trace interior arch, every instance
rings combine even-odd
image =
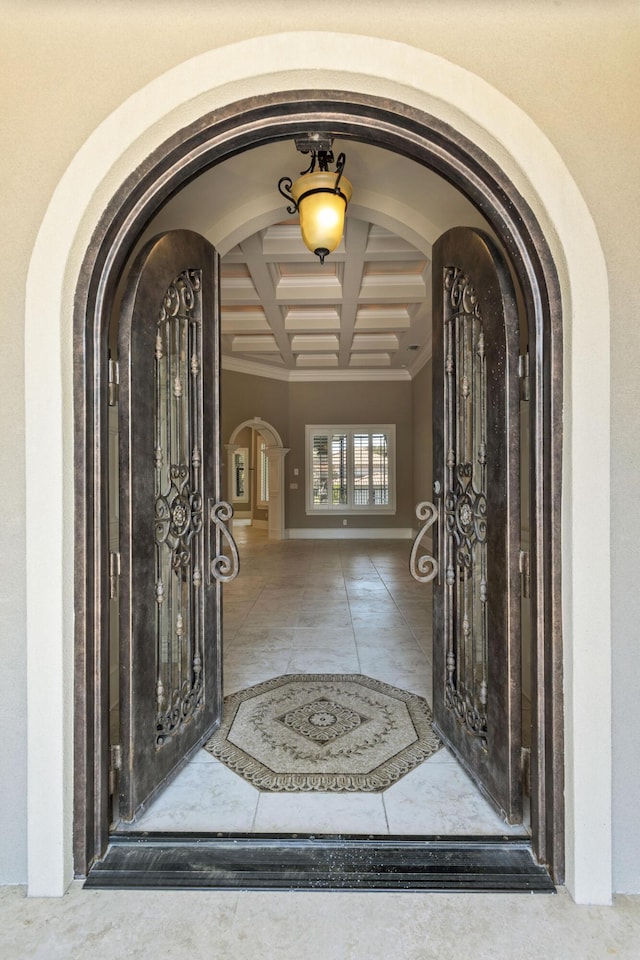
[[[272,426],[258,417],[254,417],[239,424],[233,431],[230,437],[229,443],[235,443],[239,434],[244,428],[249,427],[254,428],[264,436],[273,446],[282,447],[284,446],[281,438],[277,430]]]
[[[288,451],[284,446],[279,433],[272,425],[258,417],[254,417],[239,424],[231,433],[227,447],[228,451],[234,450],[237,439],[243,430],[248,427],[257,431],[267,442],[267,453],[269,476],[268,534],[271,539],[282,540],[285,536],[285,499],[284,460]],[[232,490],[232,478],[229,472],[229,490]],[[231,472],[231,461],[228,468]]]

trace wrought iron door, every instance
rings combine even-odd
[[[434,580],[433,690],[435,726],[440,736],[511,824],[522,820],[521,747],[521,673],[519,556],[520,546],[518,320],[516,302],[508,267],[489,237],[471,228],[454,228],[438,239],[433,252],[433,432],[434,504],[422,504],[419,515],[426,523],[417,540],[430,525],[435,530],[433,558],[423,558],[418,578]]]
[[[233,511],[220,497],[218,255],[208,241],[191,231],[176,231],[154,238],[141,252],[131,272],[121,314],[119,341],[120,365],[120,466],[121,534],[120,641],[121,763],[119,794],[119,818],[129,821],[216,727],[221,713],[221,583],[237,573],[237,552],[224,524]],[[226,535],[229,550],[223,552],[222,540]]]

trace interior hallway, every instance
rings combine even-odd
[[[360,673],[431,699],[431,586],[414,582],[408,570],[409,540],[315,540],[269,541],[263,531],[236,524],[234,532],[240,555],[240,576],[224,588],[224,686],[226,694],[286,673]],[[262,793],[202,749],[130,828],[154,831],[209,831],[269,833],[345,833],[387,835],[479,835],[526,834],[525,826],[507,826],[444,747],[382,793]]]

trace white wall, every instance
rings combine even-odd
[[[634,679],[640,672],[638,633],[640,597],[633,581],[635,545],[640,535],[640,518],[633,508],[636,470],[640,456],[640,421],[631,415],[638,407],[638,364],[640,331],[637,323],[639,294],[633,273],[639,258],[637,222],[640,214],[637,183],[627,181],[638,156],[638,6],[634,3],[546,2],[470,3],[401,0],[394,5],[356,0],[347,5],[328,0],[321,6],[304,5],[307,27],[323,30],[328,22],[345,30],[410,43],[467,67],[518,104],[557,147],[591,210],[606,257],[611,288],[613,405],[611,422],[613,579],[615,888],[640,891],[639,765],[629,762],[639,738]],[[3,67],[3,143],[12,145],[0,155],[3,220],[2,323],[0,461],[4,503],[0,587],[0,698],[3,726],[0,796],[0,875],[5,882],[26,878],[25,802],[25,564],[22,317],[27,268],[36,233],[58,180],[87,136],[118,105],[157,74],[192,55],[250,35],[289,29],[294,3],[237,2],[227,9],[195,0],[173,3],[54,4],[0,2],[5,28],[0,39]],[[586,530],[601,506],[596,489],[583,510]],[[44,538],[42,572],[59,567],[59,555],[48,556]],[[589,544],[596,573],[602,541]],[[592,337],[592,362],[598,364],[598,332]],[[370,81],[367,91],[375,94],[379,85]],[[48,691],[41,691],[45,717]],[[478,115],[487,106],[478,99]]]

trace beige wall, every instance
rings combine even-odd
[[[376,0],[326,1],[321,5],[292,0],[237,0],[232,4],[212,4],[207,0],[149,0],[97,2],[0,0],[2,85],[0,176],[3,217],[0,286],[3,349],[0,353],[0,471],[3,503],[0,566],[0,699],[3,721],[0,764],[0,881],[25,880],[26,710],[24,503],[24,396],[22,319],[27,268],[38,228],[59,178],[87,136],[124,99],[160,73],[197,53],[252,35],[290,30],[297,11],[304,11],[304,28],[339,30],[382,37],[424,48],[470,69],[518,104],[553,142],[583,194],[596,223],[609,270],[612,310],[612,546],[614,710],[614,885],[619,890],[640,890],[640,765],[633,762],[639,737],[636,679],[640,674],[640,601],[634,560],[640,540],[640,512],[635,507],[640,454],[640,294],[636,276],[640,253],[640,197],[636,170],[640,146],[637,106],[640,101],[640,9],[637,2],[589,0],[448,0],[400,0],[393,4]],[[594,564],[598,563],[598,544],[594,544]]]
[[[289,407],[288,384],[284,381],[223,370],[221,377],[221,429],[223,449],[223,460],[226,464],[226,452],[223,445],[229,443],[232,432],[242,423],[259,417],[277,430],[285,446],[287,446]],[[250,433],[248,442],[237,440],[242,445],[248,445],[253,469],[250,475],[251,505],[251,514],[255,520],[266,522],[268,515],[267,510],[257,505],[257,477],[256,449]],[[223,472],[223,493],[225,492],[228,469],[225,465]],[[249,509],[249,505],[239,508],[243,511]]]
[[[291,450],[286,461],[287,483],[294,482],[293,468],[300,469],[298,490],[288,490],[287,511],[287,526],[291,528],[343,528],[342,517],[328,518],[305,515],[305,424],[396,424],[396,515],[374,517],[370,515],[350,516],[347,523],[350,528],[405,528],[411,526],[412,492],[411,382],[405,381],[372,383],[362,382],[294,383],[290,384],[290,416],[289,443]]]
[[[310,424],[396,424],[396,511],[395,515],[374,517],[370,515],[348,518],[349,528],[406,528],[412,526],[413,504],[413,477],[412,386],[411,381],[369,382],[286,382],[227,371],[222,372],[223,443],[227,443],[234,428],[247,419],[259,417],[274,426],[290,451],[285,460],[286,513],[285,528],[343,528],[342,518],[307,517],[305,510],[305,425]],[[291,489],[291,484],[298,484],[298,489]]]
[[[285,446],[288,446],[288,431],[289,409],[288,384],[283,381],[223,370],[221,378],[221,431],[223,444],[229,443],[232,432],[242,423],[258,418],[264,420],[277,430]]]
[[[412,381],[413,452],[413,493],[416,504],[421,501],[433,499],[432,430],[432,363],[430,359],[422,368]],[[414,526],[418,523],[414,516]]]

